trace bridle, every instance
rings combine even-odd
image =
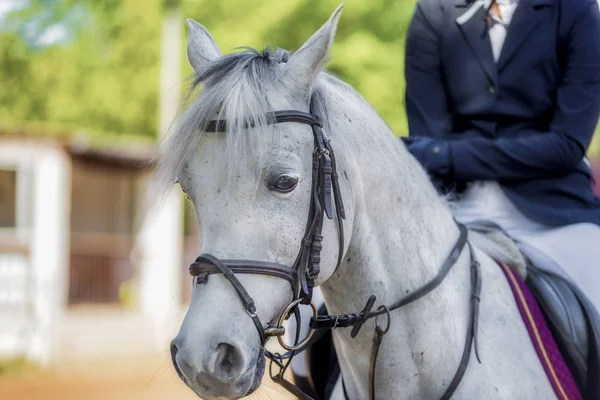
[[[332,220],[334,216],[334,202],[339,236],[338,266],[341,261],[344,248],[344,237],[342,220],[346,218],[340,191],[335,158],[328,139],[323,132],[320,118],[312,114],[294,110],[289,111],[278,111],[267,115],[267,122],[271,124],[292,122],[311,125],[314,138],[311,199],[308,219],[299,254],[291,268],[280,264],[251,260],[221,260],[209,254],[201,254],[190,267],[190,274],[196,277],[198,283],[206,282],[210,274],[223,273],[233,286],[256,326],[263,344],[268,336],[283,337],[281,324],[276,329],[270,328],[263,330],[263,325],[257,315],[254,302],[237,279],[235,273],[268,275],[288,280],[294,293],[293,306],[288,306],[290,313],[297,304],[311,304],[313,288],[320,271],[320,261],[322,246],[322,228],[325,215]],[[223,132],[227,130],[226,121],[210,121],[205,131],[210,132]],[[285,345],[281,339],[280,344]]]
[[[365,307],[361,312],[353,314],[319,316],[316,308],[311,300],[314,284],[319,275],[323,237],[322,230],[325,216],[330,219],[336,218],[339,242],[339,249],[336,271],[340,264],[344,253],[344,238],[343,221],[346,217],[341,194],[334,153],[329,140],[323,131],[321,119],[316,114],[293,110],[284,110],[267,114],[267,124],[289,123],[303,123],[311,126],[314,138],[314,147],[312,168],[311,201],[307,222],[299,253],[292,267],[262,261],[221,259],[206,253],[200,255],[188,270],[198,284],[206,283],[210,274],[223,274],[233,287],[258,331],[263,349],[267,338],[273,336],[277,338],[281,346],[289,352],[284,354],[264,352],[271,362],[269,370],[272,380],[280,384],[297,397],[306,400],[314,400],[284,378],[284,374],[295,354],[304,349],[315,340],[314,332],[353,326],[351,334],[353,339],[367,320],[386,315],[388,320],[384,329],[376,322],[370,368],[370,398],[374,399],[375,366],[380,344],[390,325],[390,312],[415,301],[429,293],[441,283],[459,257],[466,244],[470,249],[472,282],[471,299],[471,318],[460,365],[442,399],[449,399],[456,389],[465,373],[473,345],[477,354],[476,338],[481,282],[479,267],[471,245],[468,241],[466,228],[459,224],[460,236],[436,277],[428,283],[390,306],[380,306],[376,311],[372,311],[376,299],[374,295],[369,298]],[[266,329],[258,316],[254,301],[237,278],[235,274],[254,274],[271,276],[287,280],[290,284],[294,295],[292,302],[282,312],[275,326],[267,325]],[[299,344],[300,328],[296,330],[294,345],[287,345],[283,339],[285,331],[282,323],[294,314],[299,328],[301,322],[298,304],[311,305],[313,313],[310,323],[310,334]],[[208,122],[205,132],[227,132],[227,123],[221,119]],[[279,372],[273,374],[273,365],[279,366]],[[344,384],[344,394],[348,400],[347,390]]]

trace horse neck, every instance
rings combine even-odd
[[[346,93],[337,100],[334,90],[329,95],[328,117],[333,121],[331,135],[339,165],[348,178],[353,206],[352,225],[349,246],[338,272],[321,286],[330,314],[360,312],[370,295],[377,295],[376,307],[382,304],[389,305],[433,279],[456,242],[459,232],[449,209],[441,200],[422,169],[377,113],[359,96]],[[433,349],[448,345],[460,350],[467,318],[469,279],[467,264],[468,252],[464,250],[461,257],[443,283],[433,292],[413,305],[392,312],[393,330],[385,340],[394,342],[410,359],[396,361],[407,368],[406,373],[424,373],[423,368],[433,375],[447,375],[456,364],[452,360],[445,366],[426,365],[416,366],[414,360],[410,360],[411,349]],[[366,324],[364,330],[369,332],[351,340],[347,332],[336,331],[336,338],[342,349],[342,367],[344,374],[366,374],[372,334],[372,325]],[[432,323],[425,318],[436,318],[436,329],[427,329]]]
[[[353,90],[339,83],[328,85],[328,118],[332,123],[331,138],[340,166],[340,175],[347,175],[352,197],[353,215],[349,247],[344,260],[344,271],[361,277],[359,286],[363,287],[365,282],[380,282],[383,277],[395,294],[414,290],[434,277],[457,240],[459,232],[449,209],[440,198],[421,167],[374,109]]]

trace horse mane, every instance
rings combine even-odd
[[[165,194],[177,179],[186,162],[194,152],[210,120],[227,120],[226,147],[227,167],[231,172],[244,156],[264,154],[265,150],[277,144],[278,138],[273,125],[268,124],[267,115],[274,110],[272,105],[265,93],[275,90],[276,86],[281,84],[281,72],[280,64],[286,63],[291,56],[290,52],[284,49],[268,47],[262,51],[246,47],[241,51],[229,54],[214,60],[201,73],[196,72],[189,78],[190,88],[184,102],[183,111],[175,120],[166,139],[162,144],[158,155],[157,184],[156,193]],[[322,117],[327,129],[327,102],[322,88],[324,80],[331,75],[321,72],[311,92],[311,107],[314,113]],[[247,128],[246,121],[253,121],[254,128]]]

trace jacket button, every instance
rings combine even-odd
[[[490,94],[494,95],[495,94],[495,90],[494,86],[490,86],[489,89]]]

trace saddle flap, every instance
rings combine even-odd
[[[600,399],[600,382],[597,378],[600,365],[599,348],[600,317],[582,293],[571,283],[559,276],[529,265],[527,283],[535,296],[546,317],[550,329],[565,360],[585,399]]]

